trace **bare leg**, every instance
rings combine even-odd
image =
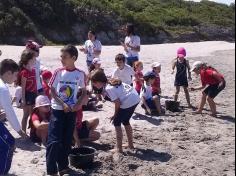
[[[125,126],[125,128],[127,136],[128,141],[128,145],[130,149],[134,149],[133,140],[133,130],[131,126],[132,125],[129,125]]]
[[[46,144],[48,135],[48,129],[43,129],[41,130],[37,129],[36,132],[37,136],[41,139],[43,144]]]
[[[99,119],[97,118],[93,118],[95,119],[88,120],[87,127],[88,125],[89,130],[94,131],[95,131],[99,124]]]
[[[202,91],[202,96],[200,104],[198,110],[195,112],[201,114],[206,103],[206,101],[207,95],[203,92]]]
[[[154,96],[153,99],[154,102],[157,110],[160,115],[161,113],[161,108],[160,101],[158,97],[159,96]]]
[[[23,107],[23,116],[21,124],[22,126],[22,131],[26,132],[27,126],[28,116],[29,118],[30,112],[30,106],[25,105],[27,106]]]
[[[210,108],[212,112],[212,116],[217,117],[216,105],[213,98],[207,97],[207,100],[209,104]]]
[[[120,153],[124,152],[123,151],[122,147],[123,135],[122,128],[120,127],[115,127],[116,132],[117,144],[117,151]]]
[[[190,100],[190,95],[188,89],[188,87],[184,87],[184,90],[187,102],[189,107],[192,107]]]
[[[95,131],[90,131],[89,137],[88,141],[93,142],[99,140],[101,136],[99,132]]]
[[[176,92],[174,96],[174,101],[178,101],[179,91],[180,93],[180,87],[178,86],[176,86]]]

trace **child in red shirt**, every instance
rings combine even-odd
[[[49,85],[48,85],[50,80],[52,76],[52,73],[49,71],[46,70],[42,72],[42,83],[44,92],[47,97],[51,100],[50,89]]]
[[[35,53],[29,50],[24,50],[21,56],[20,63],[19,61],[20,70],[18,79],[18,83],[22,88],[22,105],[23,109],[22,128],[23,131],[26,132],[26,128],[29,115],[32,113],[33,108],[35,104],[35,100],[37,96],[37,90],[36,77],[36,73],[34,67],[36,60],[36,58]]]
[[[143,72],[143,63],[139,61],[138,61],[134,63],[134,69],[135,73],[134,77],[135,77],[134,81],[135,83],[135,88],[136,90],[140,95],[141,91],[141,90],[143,86],[144,82],[143,75],[142,70]]]
[[[47,96],[39,95],[36,99],[35,107],[31,116],[30,123],[30,129],[31,127],[30,133],[30,137],[33,142],[38,142],[43,144],[46,145],[48,134],[48,129],[49,121],[51,113],[51,105],[50,101]]]
[[[204,90],[202,93],[202,96],[200,104],[198,109],[196,112],[197,114],[201,114],[205,105],[206,101],[207,100],[209,104],[212,114],[213,117],[217,117],[216,105],[214,101],[214,99],[221,91],[225,89],[226,85],[226,82],[223,75],[221,74],[215,69],[206,65],[206,64],[200,61],[196,61],[193,65],[192,71],[194,72],[201,77],[202,86],[197,88],[191,88],[192,91],[205,89]]]
[[[161,92],[160,80],[161,64],[157,62],[152,65],[153,72],[156,76],[154,83],[152,85],[152,92],[153,96],[160,96]]]

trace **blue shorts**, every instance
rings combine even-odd
[[[92,64],[92,61],[88,61],[87,59],[86,64],[87,62],[87,67],[90,68]]]
[[[132,67],[133,67],[135,62],[140,60],[139,59],[136,55],[136,57],[127,57],[126,60],[127,65],[131,66]]]
[[[156,107],[155,103],[153,99],[150,99],[146,100],[146,102],[148,106],[151,110],[155,110],[156,108]]]
[[[26,92],[25,95],[26,106],[27,105],[35,105],[35,101],[37,97],[37,93],[30,92]]]

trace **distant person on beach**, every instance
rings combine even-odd
[[[35,53],[30,50],[24,50],[21,56],[21,58],[19,64],[20,70],[18,78],[18,85],[22,87],[22,96],[21,105],[23,109],[22,128],[23,131],[26,132],[27,123],[29,115],[32,113],[33,108],[35,104],[35,100],[37,96],[38,93],[36,79],[36,74],[35,67],[36,57]]]
[[[203,109],[206,103],[206,99],[208,101],[212,114],[213,117],[217,117],[217,114],[216,105],[214,101],[215,97],[222,91],[224,90],[226,86],[226,82],[223,75],[219,73],[216,69],[212,67],[207,65],[207,64],[200,61],[196,61],[193,65],[192,70],[190,71],[192,71],[201,77],[202,86],[195,88],[191,88],[192,91],[202,90],[203,89],[201,101],[197,111],[194,113],[198,114],[202,114]]]
[[[133,132],[132,128],[130,124],[130,120],[134,112],[140,101],[140,98],[137,92],[134,88],[127,84],[123,83],[119,80],[115,79],[108,80],[106,76],[103,71],[98,70],[94,73],[93,74],[91,78],[93,86],[97,87],[99,89],[105,87],[105,92],[106,90],[107,95],[110,99],[115,105],[114,110],[114,114],[111,118],[111,121],[115,127],[117,144],[115,151],[121,153],[123,152],[122,144],[123,138],[123,134],[121,126],[121,124],[123,124],[125,128],[128,140],[128,145],[130,149],[134,149],[133,140]]]
[[[63,67],[56,70],[51,79],[49,85],[51,88],[52,102],[51,100],[52,108],[52,114],[50,118],[47,147],[46,152],[46,156],[47,174],[52,175],[57,175],[59,171],[59,175],[70,174],[71,172],[69,165],[68,157],[71,149],[73,135],[75,127],[76,117],[77,111],[81,109],[82,101],[86,94],[86,76],[84,72],[76,68],[75,63],[78,58],[78,51],[75,46],[71,45],[66,45],[61,51],[61,60]],[[77,95],[80,88],[82,92],[78,100]]]
[[[138,93],[139,95],[141,92],[141,90],[144,84],[143,74],[142,70],[143,72],[143,63],[139,61],[138,61],[134,63],[134,69],[135,73],[134,78],[134,86],[136,90]]]
[[[32,114],[31,115],[30,122],[29,127],[30,125],[30,138],[33,142],[42,144],[46,146],[48,135],[48,130],[49,122],[51,114],[51,105],[50,101],[48,97],[43,95],[39,95],[36,99],[35,106]]]
[[[157,95],[159,98],[161,93],[162,93],[161,88],[161,81],[160,77],[161,69],[161,64],[157,62],[156,62],[152,64],[152,70],[156,77],[154,83],[152,85],[152,92],[153,96]]]
[[[101,53],[102,49],[102,45],[100,41],[98,40],[95,32],[93,31],[89,31],[88,34],[88,39],[85,43],[84,46],[79,49],[80,51],[85,53],[87,56],[87,60],[86,60],[88,69],[89,71],[89,69],[92,64],[93,59],[96,58],[100,58]]]
[[[123,47],[125,51],[126,55],[126,59],[127,65],[131,66],[132,67],[134,66],[134,62],[138,61],[139,59],[139,53],[141,49],[141,44],[140,37],[135,34],[135,28],[133,24],[127,24],[125,28],[126,36],[125,41],[123,42],[121,42],[121,44]]]
[[[190,101],[190,97],[188,87],[188,80],[192,80],[191,75],[190,66],[189,61],[185,58],[187,54],[185,48],[179,48],[177,52],[177,57],[174,61],[172,67],[172,74],[174,74],[175,68],[177,69],[176,73],[174,86],[176,87],[176,91],[174,97],[174,101],[178,101],[179,94],[180,92],[180,88],[183,87],[188,105],[191,109],[192,106]],[[188,76],[187,74],[188,71]]]
[[[154,97],[153,94],[152,89],[152,85],[154,82],[156,78],[156,74],[152,72],[147,72],[144,76],[144,80],[145,82],[143,87],[142,88],[141,94],[140,96],[143,104],[142,105],[143,109],[144,108],[147,115],[152,115],[156,113],[157,111],[158,115],[161,115],[162,113],[160,102],[160,97],[156,95]]]
[[[19,67],[15,61],[8,59],[4,59],[0,64],[0,110],[4,110],[8,121],[12,127],[21,137],[25,138],[28,136],[21,129],[21,127],[18,120],[13,108],[11,104],[11,99],[9,90],[7,84],[11,84],[15,81],[16,81],[19,69]],[[11,166],[13,155],[15,148],[15,140],[14,138],[9,132],[2,122],[0,120],[0,175],[7,175],[11,167]]]
[[[133,80],[135,73],[133,68],[125,64],[125,59],[126,59],[124,55],[122,54],[118,54],[115,59],[116,63],[118,68],[113,72],[112,77],[112,78],[119,79],[124,83],[130,85],[134,84],[133,83]]]

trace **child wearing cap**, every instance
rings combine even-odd
[[[129,146],[130,149],[134,149],[133,140],[133,132],[132,128],[130,124],[130,120],[134,112],[140,101],[140,98],[137,92],[134,88],[127,84],[123,83],[119,80],[115,79],[108,80],[106,76],[103,71],[99,70],[95,72],[94,72],[91,78],[92,84],[99,89],[105,87],[105,90],[107,94],[110,99],[115,105],[114,111],[114,115],[112,116],[111,121],[114,124],[116,133],[117,144],[116,151],[120,153],[124,152],[123,151],[122,147],[123,135],[121,124],[123,124],[125,128],[128,140]]]
[[[42,72],[42,84],[45,95],[51,100],[50,90],[50,86],[48,85],[50,80],[52,76],[52,73],[49,71],[46,70]]]
[[[48,136],[48,130],[49,122],[51,114],[51,104],[49,98],[46,96],[41,95],[36,98],[36,101],[34,109],[30,119],[30,138],[33,142],[37,143],[41,143],[44,145],[46,145],[47,140]]]
[[[146,114],[151,115],[155,112],[157,112],[160,116],[162,112],[161,109],[160,100],[158,96],[157,95],[153,96],[152,91],[152,86],[151,86],[154,82],[156,78],[156,75],[152,72],[147,72],[144,76],[144,80],[145,82],[140,96],[143,104],[142,107],[145,109],[146,113]]]
[[[201,77],[202,86],[201,86],[197,88],[191,88],[192,91],[200,90],[204,89],[203,93],[202,91],[202,96],[200,104],[197,111],[196,110],[196,114],[201,114],[206,103],[206,99],[208,101],[212,114],[213,117],[217,117],[217,114],[216,105],[214,101],[215,97],[222,91],[224,90],[226,86],[226,82],[223,75],[219,73],[216,69],[210,66],[207,66],[207,64],[200,61],[196,61],[193,65],[192,71],[194,72]]]
[[[154,73],[156,77],[154,83],[152,85],[152,92],[153,96],[158,95],[156,96],[160,96],[161,92],[161,88],[160,83],[161,83],[160,79],[161,65],[160,63],[156,62],[152,65],[153,73]]]
[[[139,61],[138,61],[134,63],[134,69],[135,73],[134,78],[134,86],[136,90],[138,93],[139,95],[141,92],[141,90],[143,86],[144,82],[143,77],[143,72],[142,74],[143,68],[143,63]]]
[[[189,61],[185,58],[186,56],[186,52],[185,48],[179,48],[177,52],[177,57],[174,61],[172,67],[172,73],[173,75],[176,67],[177,70],[175,78],[175,82],[174,84],[176,88],[176,92],[174,96],[174,100],[177,101],[179,96],[181,86],[182,87],[184,88],[184,90],[187,102],[189,107],[192,107],[190,100],[190,97],[188,89],[188,79],[191,80],[192,80],[191,75]],[[187,73],[188,71],[188,75],[187,77]]]
[[[126,84],[131,85],[133,84],[133,78],[135,74],[135,73],[132,67],[129,66],[125,64],[126,60],[125,56],[122,54],[118,54],[115,59],[118,68],[113,72],[112,78],[121,80],[122,82]]]

